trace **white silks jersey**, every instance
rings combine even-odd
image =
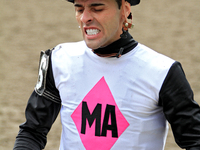
[[[62,130],[60,150],[133,150],[163,150],[165,143],[168,129],[167,122],[163,113],[162,107],[158,106],[159,92],[162,86],[164,80],[170,68],[175,61],[150,49],[142,44],[138,44],[132,51],[123,55],[119,58],[114,57],[112,58],[100,57],[95,54],[86,46],[85,42],[59,44],[52,53],[52,68],[56,87],[59,91],[62,104],[61,113]]]

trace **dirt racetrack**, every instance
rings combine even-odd
[[[18,132],[18,125],[25,121],[24,112],[27,100],[32,92],[37,79],[39,54],[41,50],[45,50],[53,47],[60,43],[74,41],[78,41],[82,39],[79,29],[74,16],[74,9],[72,4],[62,0],[52,1],[54,0],[36,0],[32,1],[28,0],[0,0],[0,150],[11,150]],[[137,41],[150,47],[157,51],[166,55],[182,63],[185,72],[194,92],[196,101],[200,104],[200,14],[200,0],[142,0],[141,4],[132,8],[133,16],[133,20],[135,27],[130,32]],[[61,128],[59,116],[49,134],[46,150],[58,150]],[[175,143],[170,129],[165,150],[177,150],[181,149]]]

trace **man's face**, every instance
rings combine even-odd
[[[74,5],[75,6],[76,18],[82,31],[83,37],[88,47],[92,49],[96,49],[100,47],[104,47],[119,39],[122,32],[122,25],[123,21],[121,11],[118,7],[117,2],[114,0],[75,0]]]

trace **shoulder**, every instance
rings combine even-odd
[[[82,63],[83,59],[85,56],[87,52],[88,48],[83,40],[79,42],[67,43],[60,44],[55,47],[52,52],[51,56],[52,70],[53,68],[54,77],[62,73],[63,73],[63,71],[76,66],[75,64],[79,64]]]
[[[156,89],[157,92],[157,94],[160,89],[169,71],[172,66],[176,61],[169,57],[159,53],[139,43],[135,50],[134,57],[133,59],[135,59],[134,61],[137,65],[136,69],[138,72],[139,76],[143,81],[144,79],[144,83],[148,83],[151,87]],[[133,62],[132,65],[134,65]]]
[[[68,55],[70,56],[79,55],[83,53],[84,53],[87,47],[84,41],[80,41],[78,42],[64,43],[57,45],[54,49],[52,53],[52,55],[57,56]]]
[[[137,48],[136,46],[136,50],[135,57],[145,65],[151,68],[152,69],[156,69],[156,68],[160,70],[161,69],[166,69],[168,70],[172,65],[175,61],[175,60],[169,57],[157,52],[146,46],[141,44],[138,44]]]

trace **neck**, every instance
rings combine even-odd
[[[127,32],[127,37],[125,38],[121,38],[107,46],[102,48],[94,49],[93,52],[99,56],[102,57],[117,57],[117,58],[121,57],[121,55],[125,54],[132,50],[133,49],[137,46],[138,42],[134,40],[132,36],[128,33]]]

